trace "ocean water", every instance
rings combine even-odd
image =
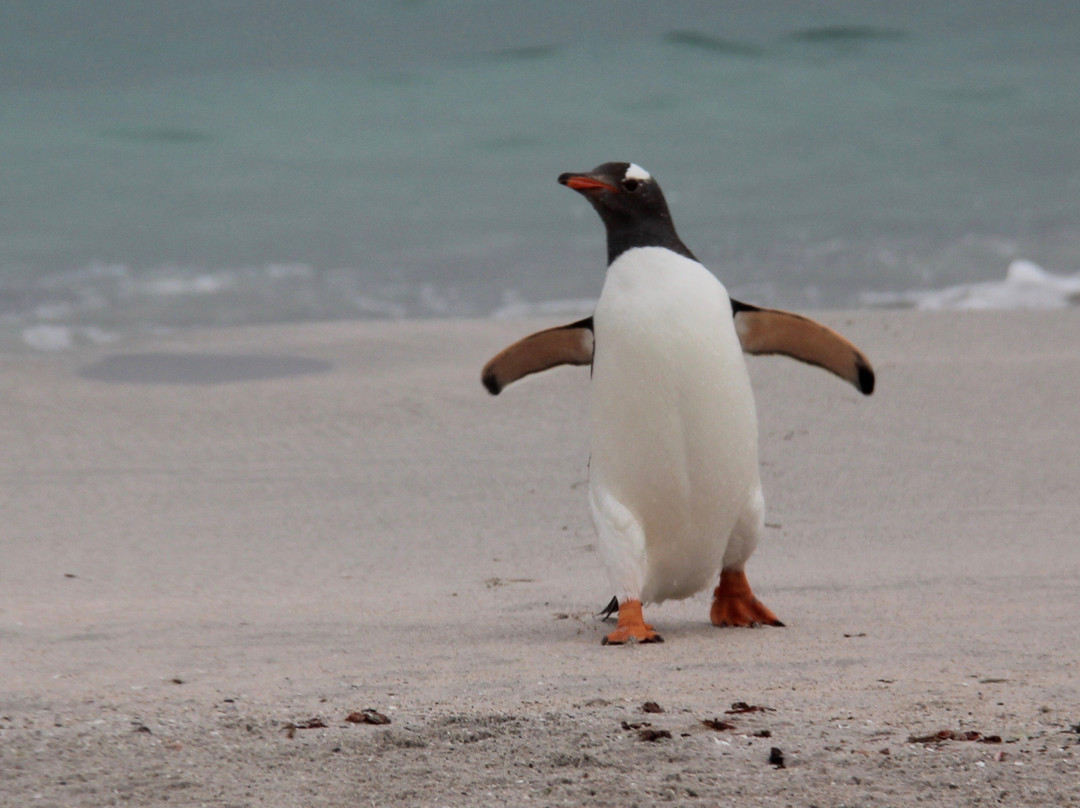
[[[738,297],[760,304],[789,307],[1073,305],[1080,273],[1080,6],[1074,2],[667,2],[558,0],[537,4],[428,0],[274,4],[252,0],[81,0],[0,6],[0,341],[50,349],[187,326],[378,317],[483,316],[587,311],[602,284],[605,256],[601,223],[585,202],[554,182],[558,174],[612,160],[637,161],[661,181],[683,239]]]

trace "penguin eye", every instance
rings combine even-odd
[[[630,178],[631,179],[623,179],[622,184],[623,189],[629,192],[633,192],[637,190],[640,184],[638,180]]]

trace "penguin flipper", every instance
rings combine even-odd
[[[485,364],[482,373],[482,384],[493,395],[497,395],[508,385],[525,376],[565,364],[576,365],[588,365],[592,363],[594,342],[593,333],[593,319],[591,316],[577,322],[540,331],[524,338],[504,349]]]
[[[781,310],[760,308],[732,299],[733,314],[737,333],[743,349],[747,353],[760,355],[781,354],[822,368],[849,382],[865,395],[870,395],[874,389],[875,375],[868,359],[849,341],[834,331],[806,317]]]

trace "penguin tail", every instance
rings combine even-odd
[[[606,621],[613,615],[617,614],[619,610],[619,605],[617,596],[613,596],[611,600],[608,603],[597,615],[602,621]]]

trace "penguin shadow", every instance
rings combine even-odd
[[[534,601],[508,606],[504,611],[505,619],[500,619],[488,630],[493,632],[490,636],[500,642],[539,645],[567,644],[577,646],[594,644],[599,648],[603,639],[615,627],[615,619],[604,620],[595,609],[586,609],[580,604],[555,605],[549,602]]]
[[[762,635],[766,636],[785,631],[786,626],[776,626],[761,624],[755,624],[751,626],[713,626],[706,613],[702,618],[680,617],[669,620],[661,619],[652,619],[652,625],[668,641],[702,642],[707,641],[713,642],[731,638]]]

